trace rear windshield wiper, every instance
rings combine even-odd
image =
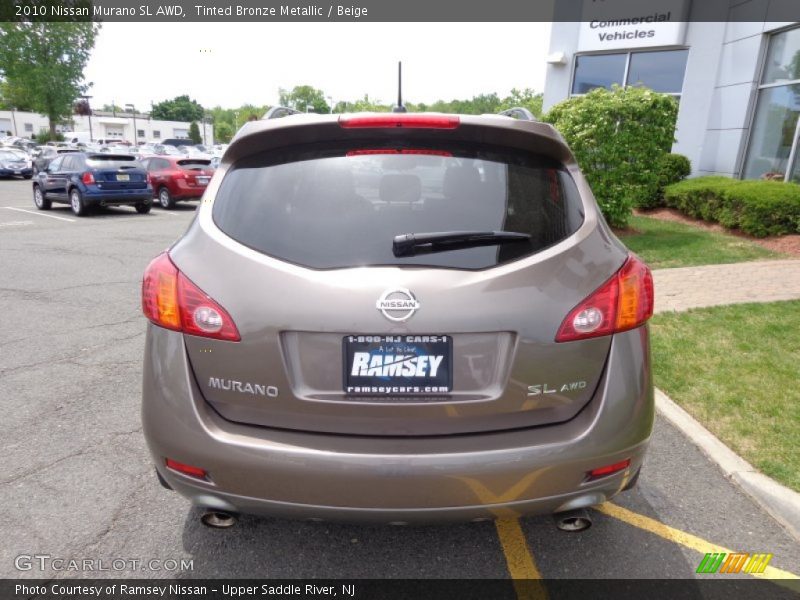
[[[527,242],[531,238],[530,234],[504,231],[451,231],[449,232],[436,232],[404,234],[393,237],[393,252],[396,257],[408,256],[461,249],[478,246],[495,245],[520,242]]]

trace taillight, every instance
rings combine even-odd
[[[92,172],[87,171],[83,173],[82,178],[82,182],[87,185],[96,183]]]
[[[230,315],[215,301],[206,294],[177,269],[170,259],[167,253],[163,253],[151,262],[145,272],[142,287],[142,307],[144,315],[155,324],[168,329],[179,331],[187,334],[230,341],[240,341],[240,335]]]
[[[339,117],[339,123],[342,128],[413,128],[436,129],[454,129],[460,126],[460,116],[448,115],[401,113],[384,113],[378,114],[348,116],[344,115]]]
[[[652,275],[648,267],[635,256],[631,255],[617,273],[571,311],[561,324],[555,342],[564,342],[603,336],[632,329],[645,323],[653,314],[654,294]]]

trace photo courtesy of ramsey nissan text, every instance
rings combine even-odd
[[[784,0],[571,0],[311,3],[306,1],[10,0],[0,11],[0,394],[1,599],[293,598],[418,599],[800,599],[800,106],[800,3]]]

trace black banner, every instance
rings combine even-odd
[[[152,580],[142,579],[116,580],[110,579],[0,580],[0,595],[1,599],[74,600],[96,598],[106,600],[144,600],[169,599],[228,600],[232,598],[271,598],[301,600],[318,600],[326,598],[369,600],[515,600],[519,599],[580,600],[692,600],[696,599],[725,600],[786,600],[800,598],[797,581],[760,580],[748,577],[744,579],[636,580],[447,580],[238,580],[206,579]]]
[[[796,0],[749,0],[740,3],[715,0],[638,0],[633,6],[629,0],[450,0],[405,0],[398,2],[383,0],[80,0],[3,0],[0,4],[0,21],[81,21],[138,22],[413,22],[531,22],[611,20],[653,22],[661,20],[702,21],[785,22],[800,21],[800,3]]]

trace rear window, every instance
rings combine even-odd
[[[209,166],[211,161],[210,160],[194,159],[188,160],[178,160],[177,163],[179,166],[185,169],[202,169]]]
[[[363,146],[261,154],[237,162],[224,178],[214,202],[213,219],[220,229],[235,240],[262,253],[303,266],[322,269],[385,265],[420,265],[446,268],[483,269],[526,257],[560,241],[575,232],[583,222],[583,205],[571,176],[557,161],[537,155],[476,146],[443,147],[415,143],[413,147],[380,148]],[[463,248],[413,256],[394,256],[393,239],[397,235],[453,231],[508,231],[528,234],[530,239],[500,245]]]
[[[143,165],[133,156],[127,155],[112,155],[108,154],[104,155],[100,154],[88,156],[86,163],[89,168],[102,169],[144,169]]]

